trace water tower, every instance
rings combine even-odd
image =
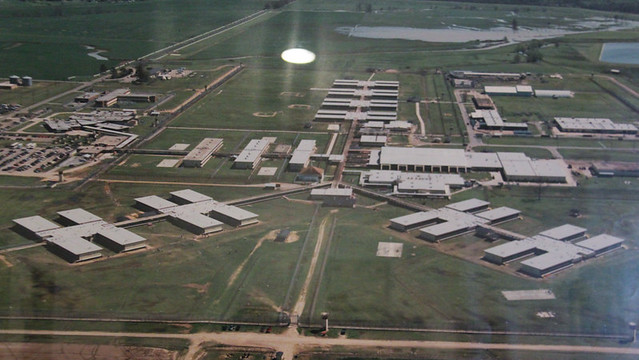
[[[23,76],[22,79],[22,86],[32,86],[33,82],[33,81],[32,77],[28,76]]]

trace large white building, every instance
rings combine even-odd
[[[260,139],[254,139],[249,141],[249,142],[242,151],[236,158],[233,165],[234,167],[244,169],[252,169],[259,164],[261,160],[261,156],[266,152],[273,140],[267,137]]]
[[[618,134],[637,134],[638,130],[633,124],[615,123],[611,120],[607,118],[582,118],[560,117],[555,117],[555,123],[557,127],[561,132],[582,133]]]
[[[297,147],[292,154],[291,158],[289,161],[289,169],[293,171],[299,171],[304,167],[308,166],[311,156],[315,153],[317,149],[315,140],[311,140],[305,139],[306,140],[301,140]]]
[[[182,164],[185,167],[203,167],[209,160],[215,152],[216,152],[222,147],[223,143],[223,139],[217,138],[205,138],[192,150],[184,157]]]

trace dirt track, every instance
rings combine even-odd
[[[173,338],[190,340],[191,344],[188,352],[182,359],[191,360],[197,359],[197,355],[206,343],[217,343],[231,346],[268,348],[284,352],[284,358],[293,359],[293,353],[318,347],[327,348],[336,346],[356,348],[371,348],[382,347],[388,349],[392,348],[405,349],[415,348],[422,349],[467,349],[490,350],[512,350],[546,352],[560,352],[606,354],[639,355],[639,348],[633,347],[611,347],[560,345],[532,344],[483,343],[473,342],[433,341],[393,340],[373,340],[359,339],[310,337],[298,335],[296,331],[289,331],[282,334],[247,333],[230,332],[220,333],[176,334],[154,333],[126,333],[79,331],[34,330],[0,330],[0,334],[44,335],[61,336],[83,336],[149,338]],[[0,357],[4,356],[4,350],[0,350]]]

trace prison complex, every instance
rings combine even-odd
[[[134,250],[146,247],[148,240],[130,231],[105,222],[99,217],[81,208],[77,208],[58,212],[59,222],[67,226],[63,227],[40,216],[32,216],[13,220],[19,231],[30,237],[35,237],[41,241],[45,241],[50,250],[71,263],[89,260],[101,257],[103,249],[97,243],[115,252],[122,252]]]

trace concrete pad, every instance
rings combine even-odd
[[[260,176],[271,176],[275,175],[277,171],[277,167],[261,167],[257,175]]]
[[[175,144],[168,149],[171,150],[175,150],[179,151],[186,150],[190,145],[191,144],[177,143]]]
[[[510,291],[502,291],[502,293],[508,301],[535,300],[548,300],[555,299],[555,295],[551,290],[547,289],[541,289],[537,290],[532,290]]]
[[[161,162],[156,165],[156,167],[165,168],[171,168],[176,166],[180,161],[179,159],[163,159]]]
[[[403,244],[401,243],[379,242],[377,251],[376,256],[381,257],[401,258],[402,253],[403,249]]]

